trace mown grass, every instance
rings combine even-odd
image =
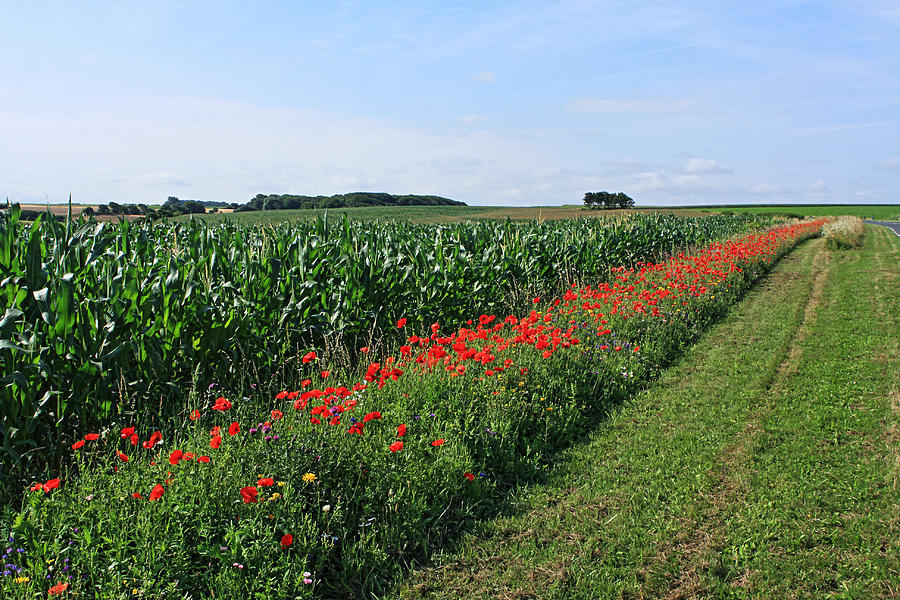
[[[900,350],[900,298],[897,293],[900,245],[889,232],[869,226],[863,249],[828,254],[821,239],[808,242],[789,255],[724,321],[710,330],[651,388],[633,398],[584,444],[560,454],[546,484],[522,491],[511,504],[507,515],[482,525],[426,568],[412,574],[396,595],[406,598],[882,598],[895,597],[900,587],[900,515],[897,511]]]

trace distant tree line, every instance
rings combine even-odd
[[[339,208],[376,206],[465,206],[465,203],[438,196],[424,195],[395,195],[387,193],[367,192],[356,192],[329,196],[308,196],[283,194],[279,195],[273,194],[268,195],[258,194],[246,204],[235,207],[235,212],[269,210]]]
[[[170,196],[162,206],[149,206],[145,204],[121,204],[114,202],[99,205],[96,209],[87,206],[81,213],[88,216],[95,215],[117,215],[122,216],[129,215],[144,216],[153,219],[191,214],[205,213],[211,207],[213,212],[219,208],[238,208],[239,204],[216,201],[182,200],[174,196]]]
[[[616,209],[629,208],[633,207],[635,203],[633,199],[621,192],[617,193],[602,192],[589,192],[585,194],[583,201],[586,207],[592,209]]]

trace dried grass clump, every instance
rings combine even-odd
[[[864,226],[861,218],[854,216],[841,216],[826,224],[823,229],[823,233],[826,241],[826,247],[832,250],[841,250],[853,248],[861,246],[864,233]]]

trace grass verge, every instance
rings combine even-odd
[[[862,249],[828,254],[821,238],[804,244],[787,257],[724,321],[710,330],[653,387],[633,398],[584,444],[562,452],[546,483],[519,493],[504,517],[483,524],[433,561],[432,567],[412,573],[398,594],[405,598],[688,598],[895,597],[900,587],[898,484],[900,325],[899,271],[900,245],[886,230],[870,227]]]

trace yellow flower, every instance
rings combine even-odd
[[[285,482],[284,481],[281,481],[277,482],[277,484],[279,487],[283,487],[285,484]]]
[[[25,583],[31,580],[30,579],[30,578],[26,576],[21,576],[16,578],[15,577],[14,582],[17,584]]]
[[[278,493],[273,493],[271,497],[270,496],[270,500],[276,500],[280,498],[282,494]]]
[[[312,473],[307,473],[302,476],[303,481],[307,483],[311,483],[317,479],[316,475]]]

